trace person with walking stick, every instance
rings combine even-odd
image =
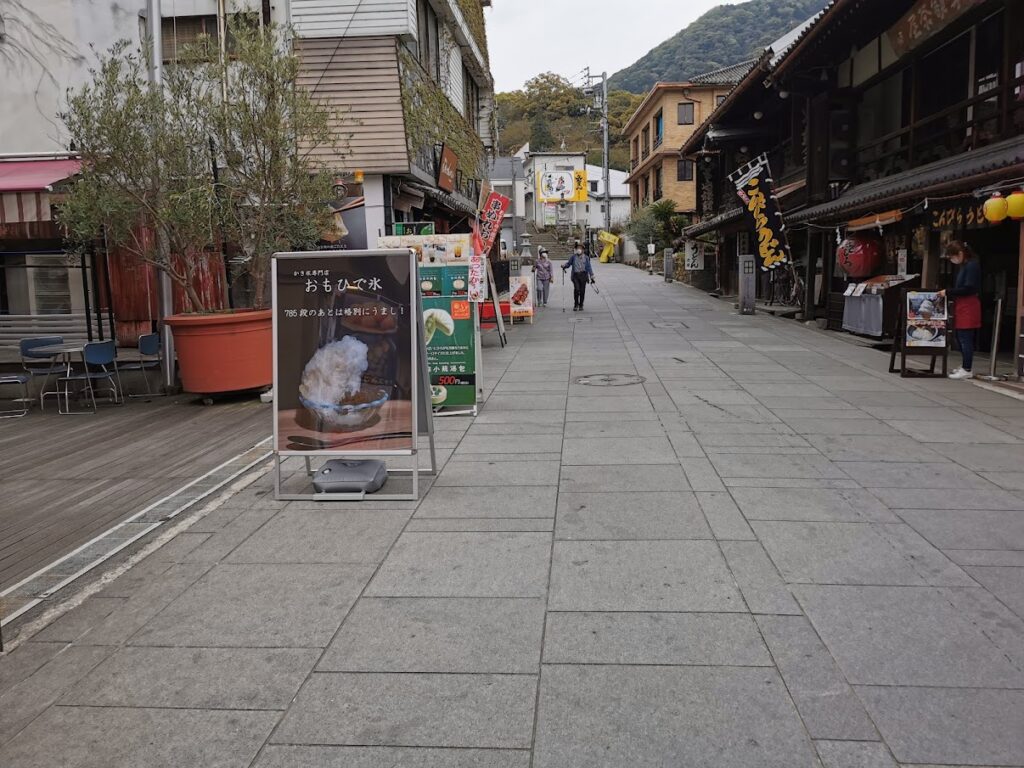
[[[547,306],[549,294],[550,284],[553,283],[553,263],[549,260],[547,248],[540,248],[537,261],[532,268],[536,278],[537,299],[539,306]]]
[[[583,311],[587,283],[595,284],[593,269],[590,257],[585,253],[581,244],[577,241],[573,255],[562,267],[563,272],[570,269],[574,292],[574,306],[573,311]]]

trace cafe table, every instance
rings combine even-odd
[[[36,347],[31,351],[38,355],[47,355],[53,358],[60,358],[65,366],[65,375],[69,376],[72,372],[72,357],[77,354],[81,357],[84,352],[84,342],[66,342],[44,346]],[[56,396],[60,393],[56,386],[62,376],[58,375],[53,391],[45,390],[40,392],[40,408],[44,407],[45,398],[48,394]]]

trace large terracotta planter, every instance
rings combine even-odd
[[[182,384],[185,391],[200,394],[208,394],[261,388],[272,384],[272,312],[268,309],[205,314],[181,314],[168,317],[165,321],[172,328]]]

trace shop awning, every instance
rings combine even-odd
[[[969,194],[979,187],[1004,179],[1024,175],[1024,135],[941,160],[907,171],[854,186],[835,199],[821,204],[808,207],[790,218],[793,223],[827,220],[874,209],[886,210],[932,195]]]
[[[851,220],[846,223],[846,228],[847,232],[854,232],[887,226],[899,222],[902,218],[902,212],[898,209],[870,215]]]
[[[70,159],[44,159],[46,160],[8,161],[0,161],[0,192],[24,192],[51,191],[52,185],[78,173],[81,167],[81,161]]]

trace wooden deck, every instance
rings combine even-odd
[[[121,408],[101,406],[97,415],[59,416],[55,401],[49,398],[45,414],[36,409],[22,419],[0,420],[0,592],[74,549],[112,525],[268,437],[272,429],[271,406],[263,404],[254,396],[223,400],[206,407],[190,396],[131,401]]]

